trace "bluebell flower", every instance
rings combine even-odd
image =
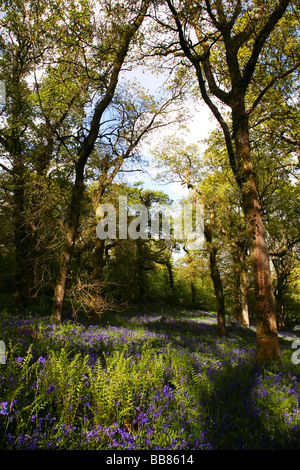
[[[54,382],[49,386],[49,387],[46,392],[48,394],[55,390],[56,390],[57,387],[55,387]]]
[[[37,361],[37,364],[45,364],[46,360],[46,358],[42,356],[40,356]]]
[[[6,445],[9,446],[13,445],[15,442],[16,437],[10,433],[8,433],[6,437]]]
[[[0,415],[8,416],[9,412],[7,409],[8,402],[4,401],[2,402],[0,402]]]

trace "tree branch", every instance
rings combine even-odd
[[[0,167],[2,168],[7,172],[11,174],[12,174],[12,170],[5,166],[4,164],[0,163]]]
[[[249,84],[255,69],[259,56],[264,45],[267,39],[277,23],[281,19],[291,0],[281,0],[277,7],[269,17],[266,23],[256,38],[253,46],[252,53],[245,67],[244,72],[242,84],[245,91]]]
[[[300,61],[298,61],[295,65],[285,72],[281,73],[283,74],[278,75],[271,80],[259,94],[253,103],[251,107],[247,109],[246,114],[250,115],[257,106],[263,97],[266,93],[273,85],[276,81],[281,79],[287,76],[296,70],[300,65]]]
[[[82,147],[80,153],[85,165],[86,160],[92,151],[98,135],[101,117],[111,102],[117,85],[120,72],[129,49],[130,44],[133,37],[141,25],[150,4],[151,0],[144,0],[141,7],[139,14],[124,34],[123,43],[118,53],[115,61],[113,65],[110,80],[105,95],[95,108],[90,127],[89,135],[85,139]]]
[[[237,167],[233,145],[232,143],[230,131],[228,125],[217,107],[211,100],[207,92],[204,80],[202,74],[200,64],[196,68],[196,72],[198,80],[201,93],[203,99],[210,109],[219,123],[222,129],[229,158],[231,167],[233,172],[236,177],[239,184],[241,183],[239,180],[237,172]]]

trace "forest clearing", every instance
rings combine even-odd
[[[300,33],[299,0],[0,0],[0,448],[4,450],[151,450],[156,451],[299,449],[300,439],[299,381],[300,269]]]

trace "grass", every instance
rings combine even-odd
[[[296,337],[294,333],[280,338],[282,357],[281,363],[258,365],[255,361],[255,331],[228,319],[228,338],[216,337],[216,315],[197,311],[170,312],[172,313],[139,315],[122,314],[104,316],[99,324],[68,320],[60,327],[49,324],[49,318],[33,316],[24,318],[2,312],[0,316],[1,338],[6,344],[7,353],[6,364],[0,365],[0,449],[61,449],[65,450],[114,449],[188,450],[231,449],[300,449],[299,366],[293,364],[291,344]]]

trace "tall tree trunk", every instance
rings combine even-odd
[[[210,269],[210,273],[214,288],[215,295],[217,307],[217,331],[220,336],[227,336],[226,324],[225,300],[222,281],[217,262],[217,250],[213,243],[213,239],[212,230],[215,224],[215,211],[212,206],[210,209],[210,224],[204,223],[204,233],[207,243],[209,253]],[[193,200],[197,205],[198,201],[196,194],[203,196],[197,187],[193,184],[189,184],[188,188],[193,188],[194,192]]]
[[[104,265],[105,242],[106,241],[98,238],[97,238],[95,251],[93,275],[96,280],[102,280],[103,269]]]
[[[189,272],[190,282],[191,295],[192,307],[195,308],[196,306],[196,297],[195,278],[195,269],[194,267],[192,258],[190,253],[188,249],[184,246],[183,248],[186,253],[187,253],[188,261]]]
[[[284,266],[284,254],[282,258],[273,257],[273,263],[276,273],[276,278],[277,276],[276,283],[274,293],[276,300],[276,315],[277,319],[278,329],[281,329],[285,327],[284,312],[284,294],[286,289],[287,283],[286,284],[288,273],[291,271]]]
[[[60,264],[60,269],[56,284],[54,296],[54,301],[52,311],[52,322],[57,323],[61,323],[67,278],[70,264],[73,253],[76,236],[79,225],[80,207],[81,202],[84,189],[83,178],[84,178],[83,171],[83,165],[77,165],[75,182],[72,193],[72,197],[70,207],[70,215],[68,227]]]
[[[280,358],[280,351],[277,332],[275,304],[269,258],[259,200],[256,182],[251,159],[248,126],[248,118],[245,111],[243,100],[240,99],[237,105],[232,107],[233,136],[235,144],[237,165],[236,172],[236,176],[241,188],[243,211],[245,215],[251,260],[254,276],[256,300],[257,353],[256,354],[258,360],[265,359]]]
[[[14,182],[13,199],[14,238],[15,250],[14,273],[14,290],[15,304],[17,308],[27,308],[29,301],[29,293],[31,282],[29,259],[29,251],[28,253],[30,235],[27,229],[27,222],[25,212],[25,168],[22,160],[23,156],[14,154],[13,157],[13,178]]]
[[[30,233],[25,212],[26,204],[26,163],[24,155],[24,144],[22,140],[26,129],[26,120],[24,117],[26,106],[22,92],[22,83],[24,71],[24,63],[22,59],[21,48],[16,50],[16,54],[12,59],[13,65],[12,69],[11,86],[12,91],[10,111],[10,128],[7,137],[1,139],[1,143],[11,156],[12,165],[13,195],[13,215],[15,254],[14,267],[14,288],[15,304],[17,308],[27,308],[29,301],[29,290],[31,282],[31,274],[29,264],[29,255]]]
[[[168,259],[166,263],[167,270],[168,272],[169,284],[171,292],[172,297],[170,301],[171,301],[171,303],[175,304],[177,299],[175,287],[174,282],[173,267],[171,261],[171,259]]]
[[[213,281],[215,296],[217,304],[217,331],[220,336],[226,336],[227,332],[226,333],[225,316],[225,306],[223,288],[222,282],[219,270],[217,265],[216,254],[216,250],[210,242],[209,246],[210,260],[210,269],[212,281]]]
[[[174,290],[174,278],[173,274],[172,265],[169,259],[166,263],[166,265],[168,272],[169,282],[170,288],[173,293]]]
[[[248,303],[247,292],[247,279],[246,270],[244,266],[242,266],[240,274],[240,296],[241,314],[240,312],[241,321],[242,325],[246,326],[250,326],[249,317]]]
[[[204,226],[204,232],[208,247],[210,264],[210,270],[211,278],[213,283],[216,301],[217,307],[217,331],[220,336],[226,336],[227,332],[226,332],[225,309],[225,305],[223,288],[222,281],[218,267],[217,262],[217,251],[212,242],[212,233],[211,228],[214,223],[214,212],[215,211],[211,210],[211,221],[210,225],[206,224]]]
[[[61,323],[62,319],[62,312],[65,294],[66,283],[70,264],[79,225],[80,209],[81,202],[84,189],[84,174],[87,161],[94,148],[95,143],[99,132],[101,119],[103,114],[111,103],[113,99],[118,82],[120,72],[127,55],[132,40],[142,23],[150,4],[150,0],[143,0],[138,14],[134,21],[130,24],[120,40],[119,47],[114,63],[112,65],[111,72],[107,88],[102,98],[95,107],[88,134],[85,138],[79,150],[75,173],[75,182],[72,191],[70,210],[66,239],[63,251],[60,265],[60,269],[55,288],[52,312],[52,322],[57,323]]]

